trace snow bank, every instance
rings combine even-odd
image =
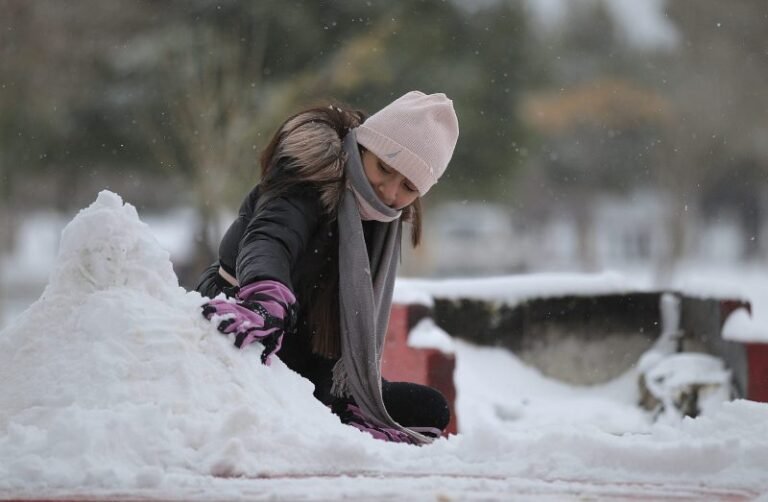
[[[645,286],[619,273],[609,271],[595,274],[561,273],[543,273],[489,278],[421,279],[399,278],[395,286],[394,303],[413,303],[431,306],[433,298],[456,299],[470,299],[505,302],[511,306],[526,300],[553,296],[610,294],[644,290]]]
[[[502,352],[478,352],[466,346],[456,354],[461,368],[457,376],[462,399],[476,399],[482,412],[484,389],[496,388],[495,400],[506,408],[505,420],[471,419],[473,410],[465,411],[466,432],[423,448],[380,442],[340,422],[312,397],[312,386],[277,360],[269,368],[260,364],[257,345],[239,352],[200,315],[201,296],[179,289],[168,258],[131,206],[112,193],[104,192],[66,227],[52,278],[42,297],[0,334],[0,494],[13,497],[100,496],[235,499],[253,492],[259,476],[284,476],[289,488],[305,475],[390,475],[386,493],[398,493],[398,472],[410,479],[421,474],[468,478],[633,483],[657,483],[744,490],[754,495],[767,487],[764,465],[768,462],[768,406],[744,401],[728,403],[707,417],[663,426],[639,426],[636,419],[615,415],[611,427],[597,427],[589,417],[574,423],[526,421],[527,405],[514,402],[513,392],[542,390],[518,372],[503,380],[490,370]]]

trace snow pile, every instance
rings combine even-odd
[[[95,203],[78,215],[64,230],[55,270],[42,297],[0,335],[0,486],[48,485],[66,487],[99,486],[155,486],[168,474],[235,475],[290,470],[295,462],[314,455],[333,467],[325,452],[354,442],[359,433],[342,426],[312,395],[312,385],[278,362],[268,368],[260,364],[257,349],[239,352],[200,315],[202,296],[179,289],[167,253],[159,247],[146,226],[140,222],[134,208],[113,194],[102,191]]]
[[[388,476],[381,493],[402,494],[418,475],[442,476],[432,492],[440,495],[447,480],[466,479],[465,488],[518,478],[531,483],[645,483],[719,489],[756,495],[768,485],[763,466],[768,462],[768,406],[744,401],[726,403],[706,417],[652,426],[624,394],[630,377],[591,393],[545,380],[502,351],[456,343],[458,404],[463,433],[422,448],[380,442],[342,423],[312,397],[312,385],[276,360],[269,368],[260,364],[257,345],[240,352],[199,314],[203,297],[179,288],[166,254],[131,207],[106,191],[66,227],[51,282],[40,299],[0,334],[0,494],[13,497],[62,497],[230,499],[292,495],[306,475]],[[265,492],[258,488],[267,476],[283,476]],[[573,396],[580,396],[579,406],[554,410],[553,403],[571,407]],[[347,486],[352,478],[334,478],[332,485]],[[337,498],[331,487],[319,498]],[[618,396],[608,410],[611,395]]]

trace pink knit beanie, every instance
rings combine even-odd
[[[444,172],[452,156],[458,137],[458,121],[451,100],[441,93],[427,95],[419,91],[411,91],[397,99],[368,118],[365,122],[355,129],[358,143],[370,151],[388,165],[395,169],[413,183],[421,195],[425,194]]]

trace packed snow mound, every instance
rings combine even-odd
[[[113,193],[102,192],[91,206],[80,212],[64,231],[56,265],[43,296],[0,334],[0,494],[17,498],[104,496],[136,498],[238,498],[244,480],[267,476],[285,476],[286,484],[310,475],[427,475],[547,481],[665,483],[745,490],[752,495],[767,488],[764,466],[768,461],[768,405],[743,401],[727,403],[707,417],[622,432],[619,423],[607,429],[583,423],[533,423],[528,427],[515,427],[516,416],[526,417],[526,405],[499,416],[497,404],[504,407],[504,388],[533,390],[530,379],[503,375],[493,356],[458,343],[457,392],[479,409],[486,406],[478,389],[494,385],[494,412],[476,421],[460,435],[422,447],[382,442],[343,424],[312,396],[312,385],[276,359],[270,367],[260,364],[258,343],[239,351],[200,314],[201,295],[180,289],[167,255],[132,208]]]
[[[79,213],[63,232],[58,258],[49,284],[41,298],[0,335],[0,483],[18,483],[22,486],[39,481],[52,486],[91,486],[142,485],[159,483],[164,472],[185,471],[205,475],[251,475],[290,468],[295,462],[359,440],[360,432],[344,426],[312,396],[313,386],[277,360],[270,368],[260,364],[258,344],[240,352],[200,314],[201,295],[180,289],[169,259],[132,207],[110,192],[102,192],[91,206]]]
[[[147,226],[140,220],[133,205],[123,203],[122,199],[114,193],[103,191],[91,206],[80,212],[74,220],[67,225],[63,231],[57,260],[44,296],[63,294],[82,297],[91,293],[121,287],[144,293],[161,300],[170,299],[178,285],[168,253],[160,247]]]

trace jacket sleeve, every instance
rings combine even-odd
[[[321,209],[318,190],[301,190],[284,194],[269,200],[253,214],[242,237],[236,263],[236,276],[241,286],[260,280],[270,279],[278,281],[295,291],[291,278],[295,267],[320,223]]]

